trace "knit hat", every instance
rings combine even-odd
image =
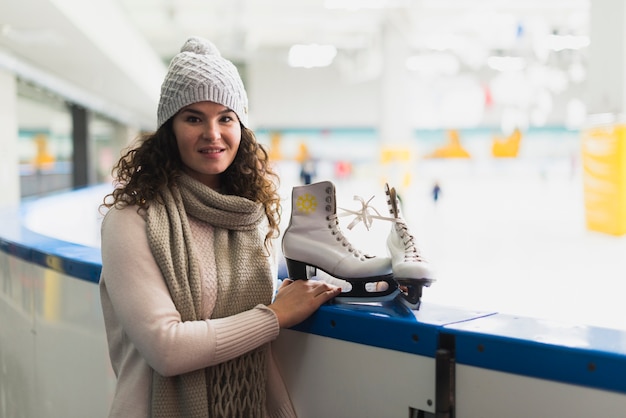
[[[248,98],[242,80],[235,66],[229,61],[222,57],[216,46],[209,41],[199,37],[191,37],[185,43],[178,54],[172,59],[166,76],[161,87],[161,94],[157,112],[159,128],[169,119],[185,106],[202,101],[210,101],[221,104],[233,110],[237,115],[240,121],[246,127],[248,123]]]

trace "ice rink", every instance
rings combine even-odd
[[[385,181],[396,187],[402,199],[404,216],[423,253],[435,269],[437,282],[423,291],[423,304],[432,303],[532,317],[568,323],[594,325],[626,329],[626,304],[623,297],[623,282],[626,278],[626,238],[589,231],[586,227],[580,153],[579,134],[528,137],[519,158],[495,160],[488,155],[489,142],[485,137],[469,141],[468,146],[473,156],[471,160],[421,159],[407,167],[400,164],[356,166],[350,179],[336,180],[338,206],[356,211],[361,205],[352,198],[356,194],[367,200],[373,196],[372,205],[386,216],[387,210],[383,186]],[[349,231],[345,227],[353,218],[340,218],[342,229],[354,245],[375,254],[386,254],[385,242],[391,223],[376,220],[368,232],[361,223]],[[297,166],[282,165],[281,172],[285,189],[289,189],[289,179],[297,178]],[[441,184],[442,192],[437,204],[433,201],[431,191],[435,180]],[[317,180],[332,179],[332,170],[322,164]],[[408,186],[402,186],[407,171],[411,179]],[[290,211],[286,190],[285,219]]]
[[[586,324],[626,329],[626,304],[623,299],[623,282],[626,278],[626,238],[592,232],[586,229],[578,133],[566,137],[528,138],[520,158],[495,160],[488,155],[488,140],[479,138],[466,143],[473,156],[468,160],[418,158],[409,164],[380,164],[370,158],[354,163],[350,177],[338,178],[334,170],[335,158],[319,159],[315,181],[330,180],[336,185],[338,207],[355,210],[361,206],[353,197],[374,198],[371,203],[382,215],[388,215],[383,186],[386,180],[399,191],[403,204],[403,214],[424,255],[435,269],[437,281],[429,288],[424,289],[423,302],[487,311],[494,311],[582,325]],[[65,196],[43,199],[46,213],[63,213],[53,221],[37,217],[26,218],[28,226],[37,231],[69,241],[99,246],[99,217],[94,209],[101,201],[107,186],[90,191],[87,197],[78,193],[73,203]],[[376,221],[368,232],[361,223],[351,230],[346,229],[352,218],[340,218],[342,229],[356,247],[376,255],[386,255],[385,240],[391,226],[390,222]],[[281,193],[284,199],[282,231],[289,220],[291,187],[300,183],[298,163],[285,160],[277,164],[281,180]],[[355,154],[355,144],[338,142],[332,150],[335,156]],[[443,191],[436,205],[431,196],[431,187],[437,180]]]
[[[456,167],[458,172],[446,173],[444,168],[437,175],[443,191],[437,205],[430,198],[428,184],[419,184],[403,193],[405,217],[423,252],[435,269],[437,282],[424,291],[423,301],[482,310],[491,310],[519,315],[622,328],[626,327],[626,305],[623,300],[623,281],[626,277],[626,239],[588,231],[585,227],[581,180],[578,176],[571,178],[555,173],[544,178],[538,173],[524,171],[516,172],[508,167],[488,175],[474,171],[472,167]],[[375,246],[383,243],[390,226],[384,222],[378,222],[369,233],[381,237],[372,239],[361,225],[348,232],[364,238],[351,241]],[[385,208],[384,193],[380,191],[379,207]],[[356,208],[355,203],[348,207]]]

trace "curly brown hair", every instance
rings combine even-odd
[[[174,183],[184,173],[184,166],[178,148],[170,119],[155,132],[141,135],[138,139],[136,145],[127,149],[112,170],[115,186],[114,190],[104,198],[101,208],[121,207],[134,205],[144,209],[153,202],[159,204],[159,190]],[[281,212],[280,197],[278,191],[279,177],[270,165],[267,151],[257,141],[253,131],[241,125],[241,141],[234,161],[221,175],[221,193],[240,196],[262,204],[269,223],[269,230],[265,238],[266,246],[274,238],[278,237]]]

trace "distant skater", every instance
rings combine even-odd
[[[441,195],[441,188],[438,182],[435,182],[432,189],[432,195],[433,201],[436,205]]]
[[[311,159],[307,159],[301,163],[300,179],[304,185],[308,185],[312,183],[314,178],[316,174],[316,167],[315,162]]]

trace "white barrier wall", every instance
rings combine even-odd
[[[109,361],[97,285],[24,260],[4,252],[0,252],[0,394],[0,417],[6,418],[21,417],[106,417],[114,389],[115,379]]]
[[[490,312],[470,311],[423,303],[419,311],[408,309],[404,304],[394,301],[386,303],[355,304],[339,303],[324,305],[315,315],[293,329],[282,332],[275,344],[277,359],[300,417],[443,418],[593,417],[624,418],[626,412],[626,331],[588,326],[575,326]],[[97,283],[101,266],[98,247],[76,244],[39,234],[26,227],[23,219],[50,216],[46,213],[56,196],[18,207],[0,210],[0,404],[0,418],[39,418],[106,417],[115,383],[108,356]],[[62,199],[86,198],[84,191],[68,193]],[[98,226],[95,217],[85,229]],[[42,210],[37,214],[26,209]]]
[[[626,417],[626,400],[624,394],[561,383],[553,381],[506,373],[459,364],[455,369],[457,389],[455,402],[456,418],[498,417],[515,418],[527,418],[604,417]]]

